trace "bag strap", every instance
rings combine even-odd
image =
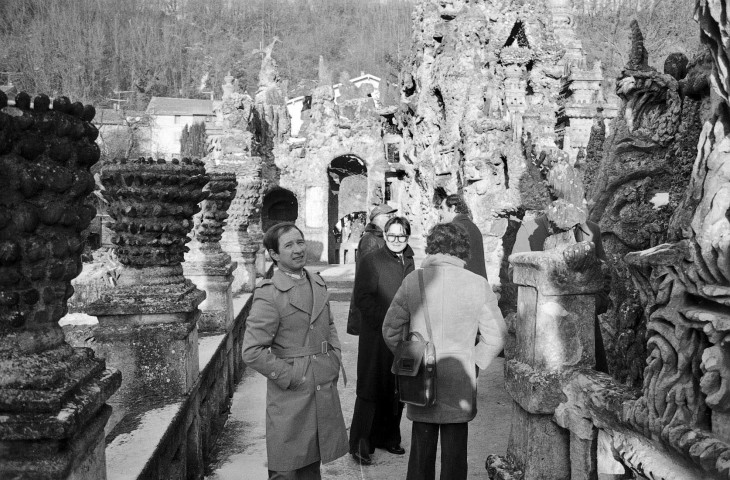
[[[420,291],[423,307],[426,324],[427,330],[429,337],[429,341],[433,342],[433,337],[430,320],[429,312],[426,299],[424,282],[423,277],[423,269],[418,269],[418,278]]]

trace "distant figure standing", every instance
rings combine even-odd
[[[413,252],[408,243],[410,232],[410,223],[404,217],[393,217],[385,225],[385,246],[361,259],[357,269],[352,299],[362,316],[361,329],[358,345],[357,372],[357,395],[350,432],[350,452],[355,460],[364,466],[372,463],[371,455],[375,448],[382,448],[393,454],[400,455],[406,452],[401,446],[400,424],[403,406],[396,396],[395,378],[391,371],[393,355],[386,345],[381,332],[383,320],[392,300],[402,281],[414,269]]]
[[[370,222],[365,228],[365,230],[358,244],[357,257],[358,262],[368,254],[384,246],[385,244],[383,230],[384,226],[397,210],[386,204],[382,204],[373,208],[370,214]]]
[[[370,215],[370,223],[366,226],[363,234],[359,242],[356,255],[356,267],[365,256],[370,253],[382,248],[386,243],[384,238],[383,231],[384,226],[393,216],[398,210],[386,204],[380,204],[372,209]],[[356,302],[352,301],[350,307],[346,332],[352,335],[359,335],[360,331],[361,315],[357,307]]]
[[[318,275],[310,275],[305,271],[306,247],[302,232],[293,223],[280,223],[270,228],[264,236],[263,243],[277,267],[271,280],[266,280],[256,289],[243,340],[243,359],[246,364],[267,378],[266,437],[269,480],[321,480],[320,464],[330,462],[346,454],[348,450],[347,435],[337,388],[337,382],[341,366],[341,347],[328,301],[325,281]]]
[[[441,203],[439,207],[441,222],[445,223],[450,222],[458,225],[465,229],[469,236],[470,246],[469,258],[466,261],[465,269],[482,277],[488,281],[486,270],[482,234],[478,227],[474,224],[470,217],[470,211],[462,196],[454,194],[446,197]]]

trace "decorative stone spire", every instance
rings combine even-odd
[[[635,18],[630,24],[631,34],[630,38],[631,42],[631,49],[629,53],[629,60],[625,68],[628,70],[651,70],[648,64],[648,53],[645,47],[643,35],[639,26],[638,22]]]

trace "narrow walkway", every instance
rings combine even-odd
[[[265,404],[266,378],[251,369],[247,369],[243,379],[238,386],[232,402],[231,413],[223,433],[215,448],[212,461],[206,470],[207,480],[263,480],[267,479],[265,432]],[[503,385],[503,359],[499,358],[479,377],[478,398],[479,414],[469,425],[469,479],[486,479],[485,461],[488,454],[502,454],[506,452],[511,411],[511,400]],[[355,394],[357,350],[358,338],[345,333],[345,329],[352,282],[353,270],[351,266],[311,267],[312,271],[320,271],[328,284],[332,308],[343,349],[343,360],[348,376],[348,386],[339,386],[344,415],[348,430],[354,406]],[[379,449],[374,452],[374,465],[362,467],[353,461],[348,455],[322,467],[323,480],[376,479],[398,480],[405,478],[410,445],[411,423],[404,413],[401,429],[406,456],[396,456]]]

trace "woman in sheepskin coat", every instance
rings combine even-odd
[[[503,348],[507,330],[495,296],[488,282],[482,277],[464,269],[465,261],[469,254],[469,236],[463,228],[455,224],[439,224],[432,229],[427,238],[426,258],[422,265],[426,299],[421,298],[417,270],[407,276],[396,294],[384,320],[382,331],[387,346],[394,351],[398,343],[408,331],[418,331],[428,341],[428,336],[423,309],[428,308],[437,358],[435,396],[435,404],[429,407],[407,406],[407,417],[413,421],[411,450],[406,480],[434,479],[436,453],[439,431],[441,435],[441,479],[458,480],[467,478],[467,447],[468,423],[476,416],[476,367],[486,369]],[[478,332],[479,342],[473,345]]]

